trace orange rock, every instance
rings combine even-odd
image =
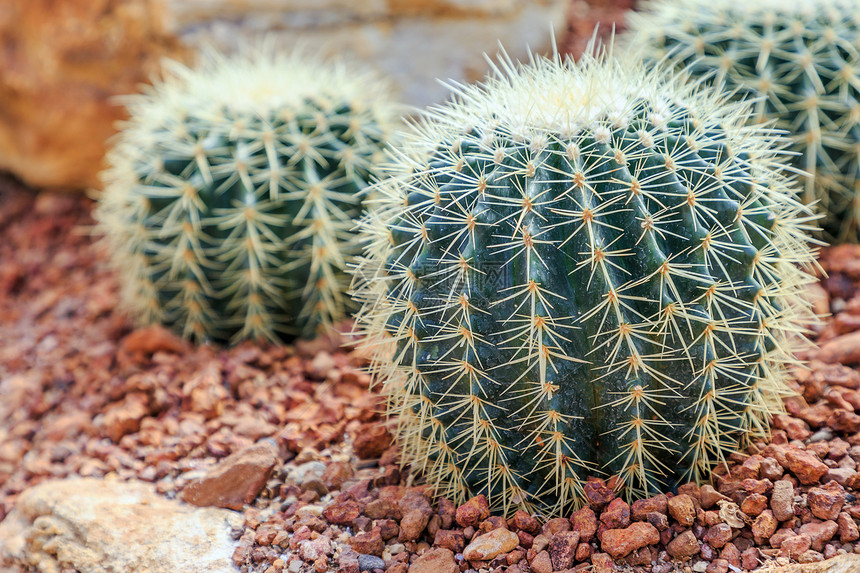
[[[111,98],[134,92],[156,69],[163,56],[180,56],[178,45],[167,35],[160,12],[162,3],[151,0],[5,0],[0,8],[0,35],[4,40],[0,55],[0,100],[4,104],[0,119],[0,169],[10,170],[30,185],[84,188],[96,186],[106,139],[115,131],[114,123],[123,117],[123,109]]]

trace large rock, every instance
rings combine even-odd
[[[360,61],[392,79],[404,102],[418,106],[443,100],[449,93],[436,79],[471,81],[482,78],[488,68],[482,53],[496,53],[500,39],[513,57],[524,58],[527,45],[537,51],[548,50],[551,28],[559,32],[569,0],[67,0],[3,0],[0,5],[0,103],[0,169],[8,169],[32,185],[82,188],[97,186],[105,142],[123,112],[112,97],[133,92],[156,68],[163,55],[191,59],[199,46],[211,44],[228,51],[265,34],[286,48],[302,43],[312,53],[336,54]]]
[[[194,507],[158,496],[151,484],[87,478],[44,482],[25,491],[18,498],[14,509],[0,525],[0,571],[5,560],[8,565],[28,566],[39,572],[51,573],[71,568],[84,573],[104,573],[115,571],[130,573],[194,573],[238,571],[231,559],[237,543],[230,538],[230,526],[241,526],[241,515],[228,510]]]

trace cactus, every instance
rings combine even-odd
[[[231,57],[210,53],[196,70],[174,62],[167,65],[163,78],[144,93],[127,98],[129,117],[108,155],[104,191],[95,215],[121,275],[125,301],[140,322],[165,324],[181,334],[200,341],[235,342],[249,337],[278,341],[296,334],[311,335],[317,327],[342,319],[352,305],[345,293],[350,279],[343,271],[359,250],[352,229],[362,209],[363,192],[374,170],[395,115],[383,82],[342,65],[328,64],[296,54],[280,55],[268,47]]]
[[[459,501],[481,493],[505,513],[517,507],[557,515],[582,499],[588,475],[614,475],[628,498],[644,496],[686,480],[701,480],[743,440],[765,433],[772,413],[780,412],[787,366],[812,314],[801,292],[812,280],[813,250],[805,234],[815,222],[780,169],[785,164],[778,134],[764,126],[745,124],[751,111],[742,104],[720,103],[719,95],[598,52],[584,55],[578,64],[557,56],[517,65],[504,55],[484,84],[457,87],[454,102],[431,110],[414,126],[384,168],[386,176],[377,186],[380,197],[361,222],[367,243],[354,273],[352,293],[364,305],[355,317],[375,380],[381,381],[390,412],[399,418],[397,435],[406,462],[422,472],[438,492]]]
[[[860,237],[860,86],[860,0],[805,0],[796,2],[777,0],[650,0],[641,7],[642,13],[631,13],[629,20],[631,31],[626,40],[653,60],[664,58],[679,69],[684,68],[695,77],[708,78],[740,98],[756,98],[754,121],[775,121],[777,127],[791,133],[792,151],[797,152],[794,167],[805,172],[802,198],[807,204],[817,199],[826,218],[822,225],[828,236],[837,240],[857,242]]]

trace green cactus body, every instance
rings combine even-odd
[[[752,0],[745,2],[730,0],[650,0],[628,18],[631,30],[628,42],[654,60],[666,57],[671,64],[700,78],[706,77],[723,86],[737,97],[756,98],[754,121],[775,121],[777,127],[791,133],[791,150],[797,153],[793,166],[806,172],[803,197],[807,203],[817,200],[826,216],[822,226],[832,238],[856,242],[860,237],[860,72],[860,0]]]
[[[383,197],[362,223],[370,238],[355,274],[353,292],[364,304],[356,317],[373,357],[371,368],[384,387],[392,413],[399,415],[399,438],[407,462],[422,470],[439,492],[458,500],[481,493],[504,510],[521,507],[557,515],[581,498],[587,475],[618,475],[630,498],[645,495],[687,479],[700,480],[745,438],[765,433],[771,414],[780,411],[786,365],[795,340],[810,316],[800,292],[811,279],[804,269],[813,259],[804,233],[811,219],[781,174],[777,136],[761,126],[744,127],[746,108],[718,104],[717,96],[602,57],[584,56],[581,62],[536,59],[527,67],[507,62],[483,86],[459,87],[455,103],[432,110],[393,159],[379,190]]]
[[[147,93],[127,99],[130,116],[108,156],[105,187],[96,215],[122,276],[126,300],[142,323],[160,322],[193,339],[223,342],[260,337],[276,341],[296,334],[311,335],[319,325],[343,319],[350,305],[345,293],[349,281],[343,271],[358,250],[351,230],[362,209],[363,194],[395,114],[384,93],[387,86],[346,68],[263,50],[248,56],[227,57],[212,55],[195,71],[176,64]]]

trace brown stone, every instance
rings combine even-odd
[[[149,415],[150,411],[149,404],[149,399],[146,393],[140,392],[132,392],[125,396],[122,400],[107,407],[103,415],[96,419],[95,423],[101,434],[117,444],[124,435],[137,432],[140,428],[143,418]]]
[[[420,509],[414,509],[403,515],[400,524],[400,534],[399,539],[402,541],[413,541],[418,539],[423,532],[428,523],[430,516]]]
[[[439,529],[436,533],[434,543],[435,546],[446,548],[455,553],[461,553],[465,547],[465,538],[463,532],[460,530],[451,530]]]
[[[682,494],[673,497],[668,500],[668,509],[669,513],[681,526],[688,527],[694,523],[696,515],[696,509],[692,497],[686,494]]]
[[[557,533],[571,530],[571,524],[569,520],[564,518],[554,518],[548,520],[544,525],[541,533],[549,538],[551,538]]]
[[[189,482],[182,491],[181,498],[190,504],[200,506],[214,506],[238,510],[255,499],[267,482],[278,460],[277,449],[270,443],[264,442],[250,446],[235,453],[222,460],[202,478]]]
[[[523,530],[533,535],[535,535],[539,533],[541,529],[540,522],[535,518],[523,510],[517,510],[512,519],[512,526],[516,529]]]
[[[371,531],[360,533],[351,537],[347,541],[356,552],[370,555],[381,556],[385,546],[379,527],[374,527]]]
[[[757,543],[760,544],[764,543],[776,530],[778,523],[771,510],[764,510],[754,521],[751,527],[752,533]]]
[[[827,471],[828,467],[815,456],[803,450],[789,449],[786,453],[787,468],[797,477],[801,484],[812,484],[818,481]]]
[[[810,510],[815,517],[824,520],[835,520],[840,513],[845,502],[846,497],[843,488],[833,480],[822,487],[814,487],[809,490],[807,498]]]
[[[457,508],[455,518],[456,522],[462,527],[475,526],[486,518],[490,516],[490,512],[487,499],[483,494],[472,498],[461,506]]]
[[[787,480],[779,480],[774,483],[774,487],[771,498],[770,504],[774,517],[779,521],[786,521],[794,516],[794,489],[792,483]]]
[[[860,332],[853,332],[853,333],[842,335],[834,338],[824,343],[821,347],[818,354],[818,359],[826,363],[840,363],[846,365],[852,365],[860,363]]]
[[[750,571],[757,568],[760,563],[758,549],[752,547],[743,551],[741,555],[741,567],[746,570]]]
[[[454,558],[454,553],[448,549],[444,548],[431,548],[421,555],[409,566],[408,573],[459,573],[459,567]]]
[[[579,533],[570,531],[564,531],[555,534],[550,541],[549,552],[554,570],[562,570],[573,566],[575,558],[577,546],[579,542]]]
[[[663,493],[659,495],[644,499],[634,501],[630,509],[632,521],[643,521],[647,520],[647,515],[652,512],[656,512],[666,514],[667,510],[667,498]]]
[[[733,533],[731,528],[728,524],[722,523],[718,523],[709,528],[705,536],[704,541],[714,548],[717,549],[724,547],[732,538]]]
[[[553,573],[553,567],[551,559],[548,551],[542,551],[537,553],[531,563],[531,570],[535,573]]]
[[[808,534],[811,540],[811,548],[816,551],[821,551],[826,543],[829,542],[838,531],[838,524],[834,521],[827,521],[823,522],[812,522],[801,525],[799,532]]]
[[[573,513],[570,519],[572,530],[580,533],[580,539],[584,542],[590,542],[596,531],[598,526],[598,521],[595,513],[590,507],[586,506]]]
[[[798,556],[809,550],[812,542],[810,536],[805,533],[797,535],[792,535],[783,540],[779,546],[780,550],[780,554],[790,558],[797,559]]]
[[[391,446],[392,440],[392,436],[386,427],[382,423],[364,424],[353,434],[353,446],[356,456],[362,459],[370,459],[379,458],[385,450]]]
[[[670,542],[667,546],[667,552],[674,558],[680,560],[686,560],[700,552],[700,545],[692,531],[688,529],[684,531]]]
[[[709,509],[715,505],[719,501],[727,501],[730,499],[716,490],[711,485],[705,484],[700,488],[701,502],[703,509]]]
[[[727,543],[720,553],[720,558],[726,560],[732,567],[740,567],[741,563],[741,553],[735,544],[731,543]]]
[[[837,522],[840,540],[843,544],[854,541],[860,538],[860,533],[856,524],[849,514],[845,512],[841,512],[837,518]]]
[[[601,546],[604,551],[616,559],[624,557],[635,550],[648,545],[659,543],[660,539],[659,533],[655,527],[648,523],[640,522],[636,522],[624,529],[615,529],[604,531],[601,542]]]
[[[760,514],[768,505],[768,499],[764,494],[754,493],[746,497],[741,504],[740,508],[742,512],[751,517],[754,517]]]
[[[601,479],[593,479],[588,481],[584,485],[584,489],[585,497],[594,508],[603,509],[615,496],[614,491],[606,485],[605,481]]]
[[[581,562],[586,561],[592,556],[593,550],[589,543],[579,543],[576,549],[575,557],[575,561]]]
[[[328,522],[337,525],[350,526],[361,513],[361,509],[358,503],[352,499],[342,499],[338,498],[336,501],[324,509],[323,516]]]
[[[593,573],[611,573],[618,570],[611,556],[605,553],[594,553],[591,558],[593,569]]]
[[[608,529],[623,529],[630,525],[630,520],[631,514],[630,507],[622,498],[616,498],[609,503],[600,516],[600,521],[604,523]]]
[[[463,555],[466,560],[473,561],[483,561],[490,560],[503,553],[506,553],[515,549],[519,542],[517,534],[506,529],[496,529],[473,539],[463,552]]]

